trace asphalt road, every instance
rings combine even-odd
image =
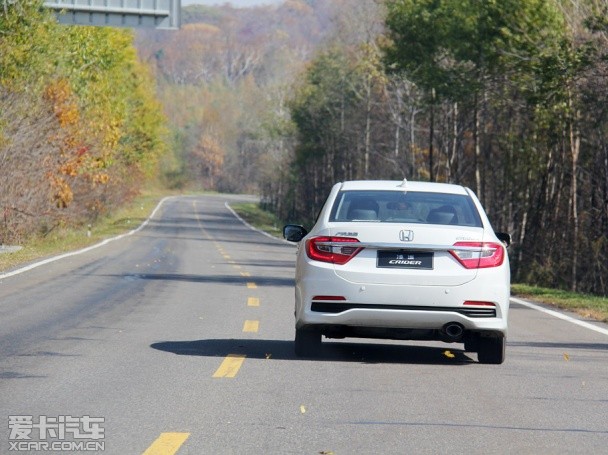
[[[10,277],[0,277],[0,419],[0,453],[34,453],[40,442],[103,442],[104,454],[385,454],[608,454],[608,327],[599,323],[600,333],[518,304],[512,305],[506,363],[499,366],[477,364],[475,355],[463,353],[460,344],[348,340],[327,342],[319,359],[302,361],[293,355],[293,283],[295,247],[249,229],[224,205],[240,199],[232,196],[175,197],[165,201],[145,228],[136,233],[87,252],[71,256]],[[64,453],[75,446],[63,445]],[[89,427],[84,416],[92,417]]]

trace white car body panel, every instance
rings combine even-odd
[[[457,324],[464,332],[483,336],[506,337],[510,291],[510,272],[507,250],[497,238],[477,197],[468,189],[455,185],[415,182],[384,181],[356,181],[336,184],[332,189],[315,225],[299,244],[296,268],[295,309],[296,330],[311,329],[320,331],[327,336],[341,337],[342,329],[346,335],[362,333],[353,328],[366,328],[375,330],[370,337],[407,339],[407,333],[399,330],[432,330],[438,335],[448,324]],[[468,202],[466,208],[478,212],[468,225],[431,224],[418,213],[415,221],[369,220],[342,221],[345,211],[333,202],[342,194],[341,204],[346,204],[345,192],[394,191],[396,196],[413,197],[417,194],[428,195],[455,196]],[[343,265],[311,259],[307,253],[306,241],[319,237],[347,237],[359,241],[348,245],[364,247]],[[465,268],[450,251],[459,248],[453,246],[458,242],[490,242],[494,249],[504,248],[502,265],[483,268]],[[405,253],[389,264],[414,258],[406,253],[414,251],[428,251],[432,256],[432,269],[392,268],[379,267],[379,250]],[[390,215],[393,206],[387,203],[378,210]],[[328,242],[320,246],[338,248],[345,243]],[[469,302],[483,302],[479,307]],[[475,248],[464,246],[463,251]],[[462,341],[462,336],[453,341]]]

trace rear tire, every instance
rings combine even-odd
[[[319,354],[322,342],[321,339],[321,333],[319,332],[303,329],[296,329],[295,338],[295,354],[299,357],[313,357]]]
[[[478,362],[484,364],[501,364],[505,361],[506,347],[506,339],[503,335],[499,337],[482,337],[479,339],[478,354]]]
[[[478,352],[479,346],[479,340],[480,338],[478,333],[465,332],[464,337],[464,350],[467,352]]]

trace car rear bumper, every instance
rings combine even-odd
[[[359,327],[397,329],[421,329],[440,330],[448,324],[457,323],[468,331],[483,331],[500,333],[506,336],[510,293],[508,272],[499,268],[480,270],[476,280],[457,286],[430,286],[357,284],[349,282],[336,276],[331,269],[324,267],[315,268],[314,274],[309,268],[306,278],[296,278],[296,328],[312,327],[322,331],[323,327]],[[465,305],[465,301],[485,302],[484,305]],[[344,300],[331,300],[342,297]]]

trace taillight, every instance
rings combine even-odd
[[[342,265],[346,263],[362,250],[360,247],[347,245],[333,246],[327,244],[336,242],[343,243],[359,243],[358,239],[347,237],[335,237],[323,236],[309,239],[306,243],[306,250],[308,257],[314,260]]]
[[[500,266],[504,260],[504,249],[502,245],[498,243],[488,242],[458,242],[453,245],[456,247],[467,247],[472,249],[462,250],[455,249],[449,251],[456,260],[467,269],[488,268]]]

